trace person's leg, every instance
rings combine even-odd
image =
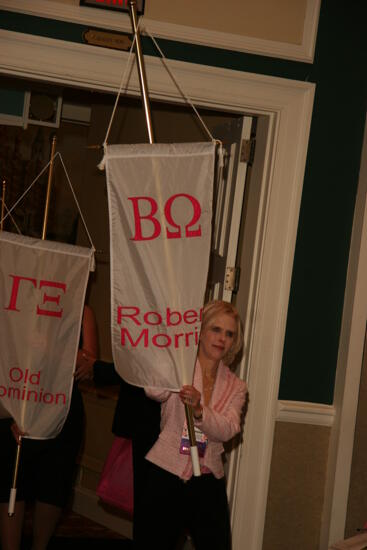
[[[132,440],[133,450],[133,480],[134,494],[133,498],[134,500],[133,509],[133,540],[136,540],[136,533],[141,532],[140,522],[141,514],[145,515],[142,507],[149,471],[150,463],[145,458],[146,451],[144,445],[140,445],[140,441]],[[143,516],[141,520],[145,520]],[[143,447],[143,452],[141,448],[141,447]]]
[[[33,535],[32,550],[46,550],[49,542],[56,529],[58,523],[62,512],[62,508],[54,505],[38,501],[36,501],[34,506],[33,517]]]
[[[195,550],[231,550],[231,535],[228,503],[224,478],[220,479],[216,479],[212,474],[204,474],[197,478],[192,478],[189,483],[188,499],[192,506],[187,503],[190,511],[189,524],[189,528],[194,544]]]
[[[8,503],[0,503],[0,522],[1,544],[1,550],[19,550],[21,542],[24,517],[25,504],[24,501],[17,501],[15,504],[14,515],[9,518],[8,511]]]
[[[138,525],[134,532],[135,538],[135,547],[140,550],[146,550],[150,548],[158,548],[161,550],[173,550],[182,531],[182,490],[183,482],[176,476],[152,464],[151,465],[148,478],[144,494],[139,507],[139,520]]]
[[[76,468],[76,460],[82,437],[83,425],[83,408],[81,394],[74,387],[69,412],[61,432],[55,438],[38,441],[37,463],[34,467],[35,474],[31,494],[35,502],[33,514],[33,543],[32,550],[43,550],[47,548],[47,544],[54,533],[62,512],[69,500],[72,490]]]

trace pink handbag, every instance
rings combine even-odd
[[[133,515],[133,473],[132,450],[132,443],[130,439],[126,439],[122,437],[115,436],[114,440],[105,462],[97,488],[97,495],[105,502],[123,510],[132,517]]]

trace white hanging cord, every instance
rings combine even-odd
[[[135,44],[136,39],[136,35],[134,33],[134,38],[131,45],[129,52],[129,56],[121,79],[120,84],[119,90],[117,95],[111,117],[103,144],[104,148],[107,144],[107,142],[111,128],[114,117],[117,107],[123,86],[127,74],[130,67],[133,49]],[[140,19],[139,21],[138,27],[139,29]]]
[[[86,232],[90,242],[92,248],[94,253],[96,250],[86,224],[84,217],[80,208],[80,206],[75,193],[69,176],[63,160],[61,155],[58,151],[54,157],[59,156],[61,162],[68,182],[72,193],[76,204]]]
[[[49,161],[38,175],[32,182],[20,197],[11,208],[4,217],[3,220],[5,220],[6,219],[9,214],[9,217],[11,213],[21,201],[24,197],[30,190],[36,182],[46,170],[49,166],[56,156],[55,154],[54,157],[51,159]]]
[[[5,202],[4,203],[4,207],[6,211],[18,232],[21,236],[21,232],[18,226],[10,212]],[[2,223],[6,216],[4,216],[4,217],[1,221],[0,219],[0,223]]]
[[[59,157],[63,168],[73,196],[78,209],[79,214],[81,218],[89,240],[94,253],[96,250],[89,232],[83,215],[81,211],[80,206],[73,188],[72,184],[61,155],[58,151],[49,161],[34,180],[32,182],[20,197],[10,209],[6,208],[7,212],[3,219],[4,220],[9,216],[11,216],[11,213],[21,201],[30,190],[37,181],[46,170],[52,161]]]
[[[134,38],[131,45],[127,62],[120,83],[119,91],[118,92],[107,130],[105,138],[102,145],[103,145],[104,155],[100,162],[97,166],[99,170],[103,171],[105,168],[105,158],[106,152],[107,142],[112,125],[115,114],[125,79],[127,74],[130,69],[132,54],[134,46],[136,40],[136,36],[134,33]],[[138,26],[139,28],[139,23]]]
[[[167,63],[167,59],[159,45],[153,35],[149,31],[146,27],[145,30],[153,42],[160,54],[162,62],[172,80],[183,97],[186,101],[192,108],[199,119],[204,129],[209,137],[213,141],[219,141],[215,140],[209,129],[202,118],[197,109],[189,97],[185,93],[182,89],[177,80],[173,74]]]

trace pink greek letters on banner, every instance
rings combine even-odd
[[[158,238],[161,234],[162,229],[161,225],[156,216],[158,209],[157,201],[154,198],[146,196],[142,197],[127,197],[133,203],[133,207],[135,226],[135,235],[131,239],[135,241],[150,240]],[[181,226],[175,222],[172,213],[172,204],[178,199],[183,198],[191,203],[192,209],[192,217],[185,226],[185,237],[189,238],[201,236],[201,226],[194,227],[199,223],[201,212],[201,206],[199,201],[191,195],[181,193],[172,196],[167,200],[164,206],[164,212],[166,224],[176,229],[175,232],[166,227],[166,237],[169,239],[178,238],[182,238]],[[142,229],[142,219],[151,222],[151,231],[144,235]],[[149,204],[150,212],[143,215],[140,211],[139,204],[144,201]]]
[[[12,289],[9,304],[5,309],[6,310],[21,311],[17,307],[17,301],[19,290],[20,281],[28,281],[37,289],[37,280],[33,278],[9,274],[9,275],[13,280]],[[66,283],[41,280],[39,283],[39,290],[43,287],[59,288],[64,292],[66,292]],[[37,315],[46,315],[56,317],[62,317],[62,309],[53,310],[41,308],[38,304],[37,307]],[[42,299],[42,304],[49,302],[60,304],[60,294],[56,295],[48,295],[43,292]]]

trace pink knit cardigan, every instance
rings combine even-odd
[[[200,458],[201,468],[205,471],[210,470],[217,479],[224,476],[222,453],[224,452],[223,443],[229,440],[241,430],[241,416],[247,392],[247,385],[241,380],[226,366],[221,362],[218,368],[215,384],[209,406],[203,406],[203,416],[201,421],[195,420],[195,424],[208,438],[208,443],[204,457]],[[185,418],[185,409],[177,393],[170,392],[166,390],[162,391],[150,388],[145,388],[146,394],[151,398],[161,402],[161,431],[158,439],[146,456],[149,461],[185,480],[190,479],[192,472],[191,456],[180,454],[179,450]],[[202,378],[200,365],[197,361],[195,369],[193,385],[202,393]]]

